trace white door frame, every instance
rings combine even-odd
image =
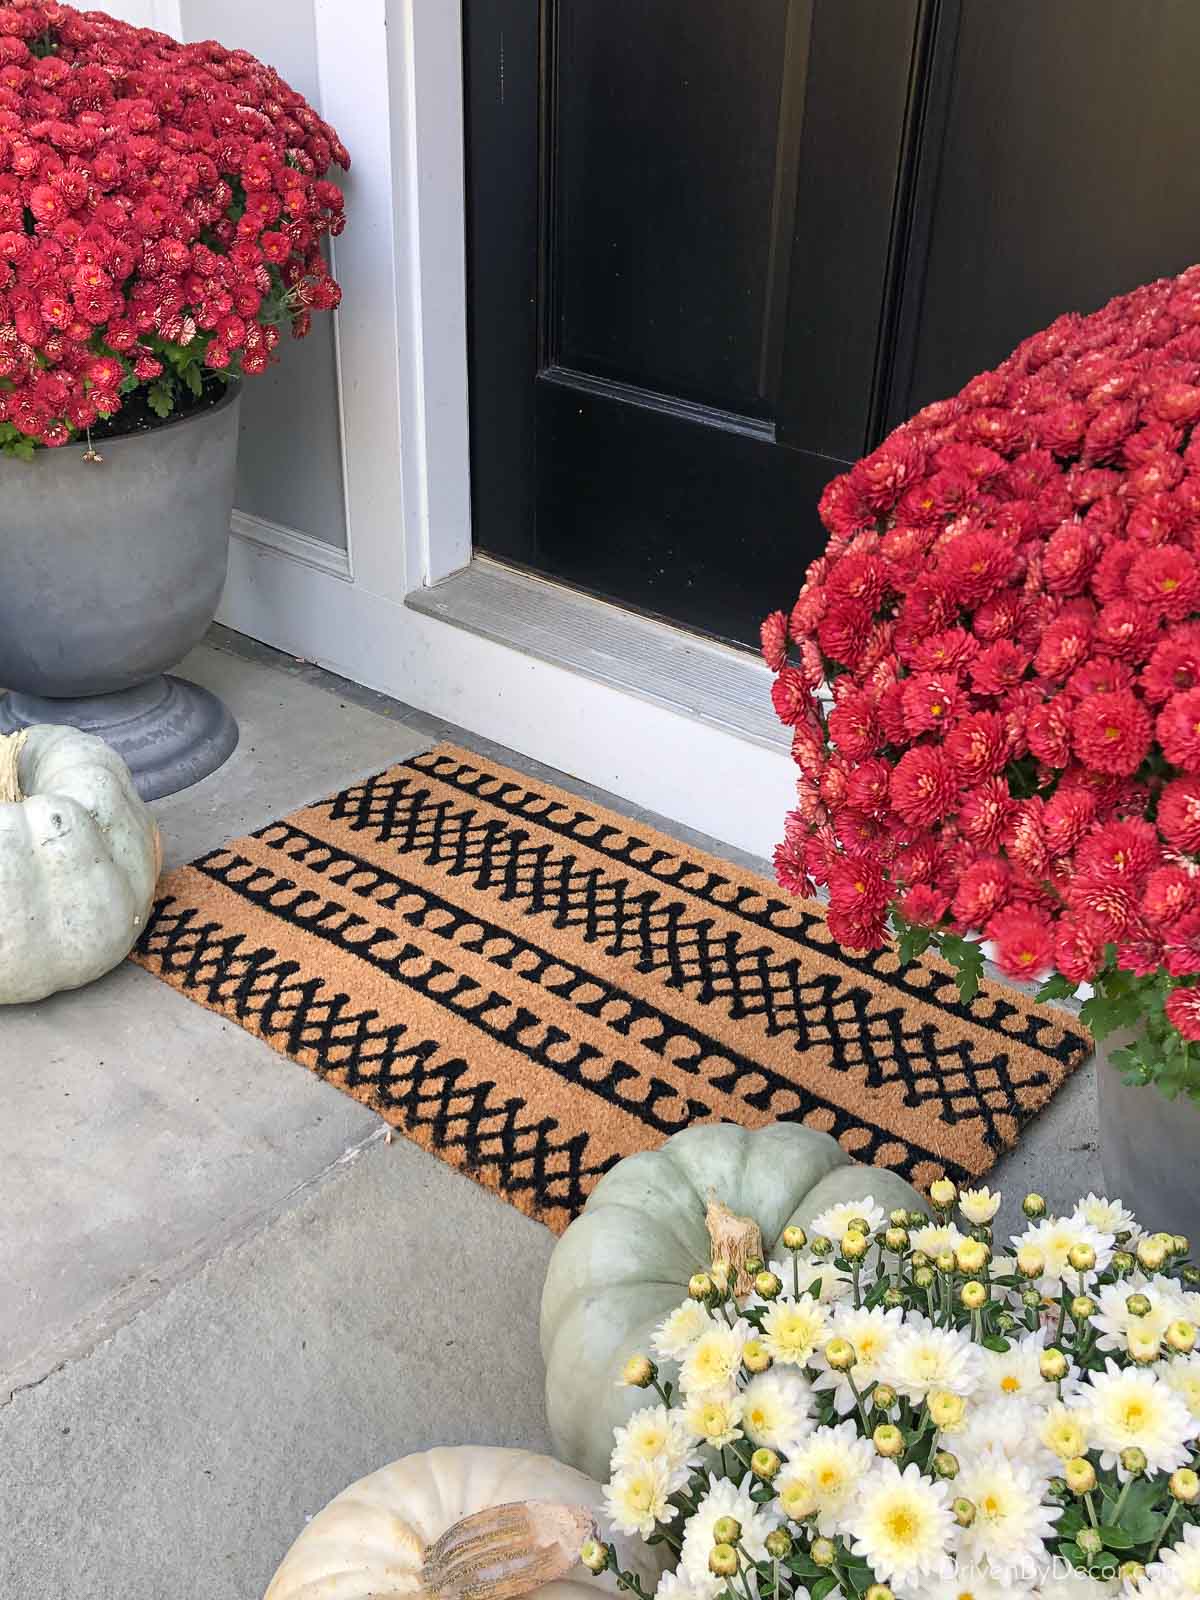
[[[769,853],[791,797],[793,769],[783,754],[681,715],[678,711],[405,606],[406,596],[466,566],[471,557],[467,363],[461,11],[455,0],[314,0],[321,110],[336,128],[354,157],[346,184],[348,227],[334,245],[334,269],[345,294],[336,327],[348,535],[348,559],[329,560],[327,548],[301,534],[237,522],[221,621],[757,854]]]

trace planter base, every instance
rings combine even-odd
[[[142,800],[155,800],[190,786],[220,767],[238,745],[238,726],[225,705],[206,689],[178,677],[163,674],[122,692],[71,699],[46,698],[14,692],[0,696],[0,733],[10,733],[28,725],[42,723],[68,725],[99,736],[124,759]]]

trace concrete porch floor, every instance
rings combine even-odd
[[[1,1014],[0,1226],[0,1594],[7,1600],[256,1600],[303,1522],[352,1479],[397,1456],[439,1443],[481,1442],[546,1449],[536,1317],[551,1234],[398,1136],[390,1146],[375,1114],[128,964],[89,989]],[[241,745],[224,768],[191,790],[156,804],[172,865],[448,737],[751,866],[766,867],[671,822],[315,668],[218,629],[182,670],[225,697],[241,724]],[[1021,1194],[1035,1185],[1055,1204],[1101,1186],[1090,1067],[1083,1069],[996,1170],[1012,1225]]]

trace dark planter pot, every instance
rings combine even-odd
[[[238,440],[239,392],[236,384],[215,406],[152,430],[99,443],[100,462],[86,462],[82,443],[38,452],[33,462],[0,461],[0,687],[0,733],[35,723],[67,724],[99,735],[126,760],[142,798],[154,799],[186,787],[216,769],[237,746],[237,726],[226,708],[207,690],[167,673],[204,635],[214,616],[225,581]]]
[[[1111,1053],[1129,1043],[1131,1035],[1122,1030],[1099,1044],[1095,1059],[1099,1113],[1100,1151],[1107,1193],[1131,1206],[1143,1227],[1200,1238],[1200,1180],[1197,1163],[1200,1156],[1200,1107],[1184,1096],[1169,1101],[1154,1085],[1127,1086],[1110,1060]]]

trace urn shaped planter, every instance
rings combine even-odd
[[[238,440],[239,388],[234,384],[216,404],[143,432],[105,440],[96,446],[101,460],[87,460],[84,442],[38,451],[32,461],[0,460],[0,690],[0,733],[39,723],[67,724],[99,736],[123,757],[142,799],[154,799],[185,787],[216,769],[237,746],[237,726],[227,709],[207,690],[167,673],[206,634],[225,583]]]
[[[1200,1239],[1200,1106],[1183,1094],[1170,1101],[1155,1085],[1127,1085],[1119,1069],[1111,1063],[1111,1054],[1130,1043],[1133,1035],[1122,1029],[1099,1043],[1094,1060],[1097,1083],[1101,1161],[1107,1192],[1112,1199],[1119,1196],[1149,1230],[1162,1228]]]

